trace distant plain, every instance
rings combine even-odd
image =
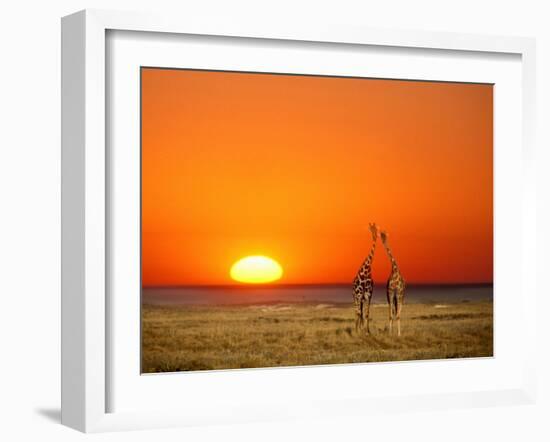
[[[455,295],[449,297],[441,288],[435,289],[430,297],[413,297],[404,307],[401,321],[402,336],[389,335],[388,326],[388,308],[379,292],[377,302],[371,305],[371,334],[355,333],[352,303],[307,300],[303,301],[274,300],[258,298],[248,302],[221,304],[146,302],[156,298],[144,292],[144,303],[142,307],[142,373],[290,366],[479,357],[493,356],[493,316],[492,287],[481,288],[467,287],[458,291],[453,287]]]

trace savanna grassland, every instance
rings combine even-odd
[[[388,335],[388,307],[383,304],[371,305],[371,335],[357,334],[354,329],[354,313],[350,304],[315,304],[299,303],[259,305],[199,306],[166,306],[142,305],[142,372],[147,373],[198,370],[286,366],[474,357],[485,357],[493,355],[493,302],[465,302],[445,304],[408,304],[402,309],[402,337]]]

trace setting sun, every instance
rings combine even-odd
[[[233,280],[240,282],[255,284],[267,283],[275,281],[281,278],[283,271],[279,263],[269,257],[263,256],[247,256],[234,263],[230,271],[230,275]]]

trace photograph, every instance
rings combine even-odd
[[[208,370],[220,370],[493,357],[493,84],[282,73],[140,67],[141,161],[141,368],[142,374]]]

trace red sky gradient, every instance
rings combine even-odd
[[[143,68],[142,73],[142,280],[144,286],[232,284],[228,270],[237,259],[257,253],[275,258],[285,269],[281,284],[351,283],[372,243],[367,223],[374,221],[389,232],[389,241],[405,279],[411,283],[464,283],[493,282],[493,87],[488,85],[198,71]],[[386,281],[390,265],[379,241],[374,263],[375,280]]]

